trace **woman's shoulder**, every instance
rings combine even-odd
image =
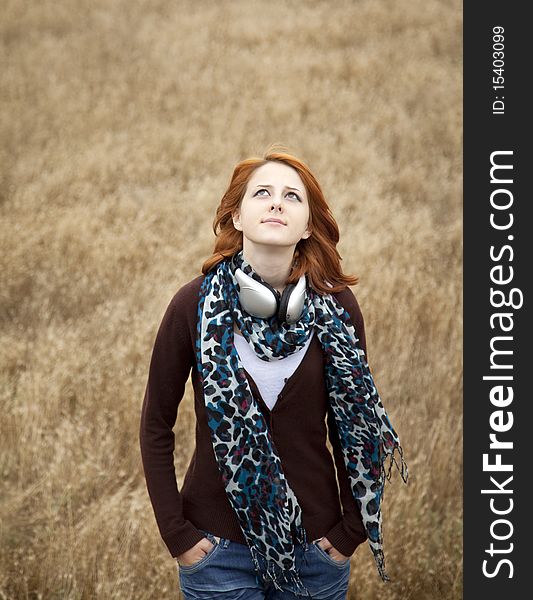
[[[346,304],[350,304],[357,303],[357,299],[351,287],[347,286],[340,290],[336,292],[332,292],[332,294],[342,305],[346,307]]]
[[[178,306],[182,309],[188,306],[196,306],[198,302],[199,294],[201,286],[205,278],[205,274],[200,274],[191,280],[181,285],[177,290],[171,300],[169,304]]]
[[[365,326],[364,318],[362,313],[356,296],[350,287],[347,287],[337,293],[333,293],[337,300],[349,314],[351,322],[355,329],[360,345],[366,355],[366,359],[368,362],[368,356],[367,352]]]
[[[348,285],[340,291],[331,293],[343,307],[350,314],[352,321],[359,322],[359,323],[363,321],[363,317],[358,300],[352,289]]]
[[[179,296],[184,298],[191,296],[198,295],[201,286],[205,278],[205,274],[201,274],[182,284],[176,291],[175,296]]]

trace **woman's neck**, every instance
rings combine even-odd
[[[263,247],[255,245],[253,249],[247,248],[243,248],[243,258],[251,265],[254,270],[264,281],[268,283],[275,289],[282,293],[286,286],[286,282],[290,274],[291,268],[293,261],[294,247],[279,247],[267,246]]]

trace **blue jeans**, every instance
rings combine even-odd
[[[258,584],[250,551],[247,545],[214,536],[209,532],[200,530],[215,546],[199,561],[189,566],[178,565],[180,586],[186,600],[293,600],[297,598],[310,598],[298,594],[289,583],[282,583],[283,591],[277,590],[270,581],[265,585]],[[295,545],[295,566],[300,575],[301,580],[310,593],[313,600],[345,600],[349,585],[350,571],[350,560],[341,563],[331,558],[318,544],[317,540],[305,545],[299,544]]]

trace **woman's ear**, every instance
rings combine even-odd
[[[232,218],[235,229],[239,231],[242,231],[242,226],[240,220],[240,215],[239,211],[235,211],[232,215]]]
[[[308,227],[302,235],[301,239],[308,239],[311,235],[312,232],[311,232]]]

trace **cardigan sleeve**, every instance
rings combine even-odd
[[[171,301],[166,310],[157,333],[152,352],[147,383],[141,412],[139,437],[143,467],[148,491],[158,527],[162,538],[172,556],[176,557],[192,547],[205,536],[183,516],[182,498],[178,489],[173,458],[175,443],[173,428],[175,424],[179,405],[183,397],[185,386],[193,365],[194,354],[184,308],[187,304],[182,297],[184,293],[180,289]]]
[[[328,427],[328,435],[333,451],[340,493],[340,498],[343,511],[343,518],[325,535],[335,548],[345,556],[351,556],[358,546],[368,538],[362,520],[360,510],[352,493],[333,411],[328,407],[327,423]],[[350,315],[351,322],[354,326],[361,347],[364,351],[368,362],[364,321],[358,302],[350,288],[346,288],[337,296]]]

